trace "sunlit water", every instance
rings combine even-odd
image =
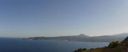
[[[72,52],[72,51],[77,49],[80,48],[85,48],[89,49],[90,48],[103,47],[108,45],[110,43],[106,42],[80,42],[66,41],[62,41],[48,40],[25,40],[14,38],[0,38],[0,52]]]

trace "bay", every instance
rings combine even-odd
[[[107,46],[109,43],[110,42],[81,42],[67,41],[63,41],[49,40],[24,40],[20,38],[0,38],[0,52],[71,52],[79,48],[88,48],[86,49],[101,47]]]

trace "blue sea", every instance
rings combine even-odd
[[[89,49],[90,48],[103,47],[108,45],[110,43],[106,42],[81,42],[67,41],[63,41],[49,40],[24,40],[20,38],[0,38],[0,52],[71,52],[79,48],[85,48]]]

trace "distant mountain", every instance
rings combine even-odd
[[[36,37],[24,38],[24,40],[62,40],[75,41],[81,41],[88,42],[86,41],[91,42],[106,42],[117,41],[121,41],[126,37],[128,36],[128,33],[120,33],[122,34],[118,34],[106,36],[97,36],[91,37],[84,34],[82,34],[74,36],[66,36],[52,37]]]
[[[122,34],[117,34],[111,36],[120,37],[127,37],[128,35],[128,33],[120,33]]]
[[[128,35],[128,33],[122,33],[120,34],[116,34],[107,36],[106,34],[106,36],[102,36],[92,37],[92,40],[95,41],[95,40],[100,41],[108,42],[115,41],[121,41],[127,37]]]
[[[84,34],[80,34],[80,35],[77,36],[80,37],[90,37]]]

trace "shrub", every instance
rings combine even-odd
[[[115,41],[111,42],[108,46],[108,48],[114,48],[118,46],[119,45],[121,44],[117,41]]]

